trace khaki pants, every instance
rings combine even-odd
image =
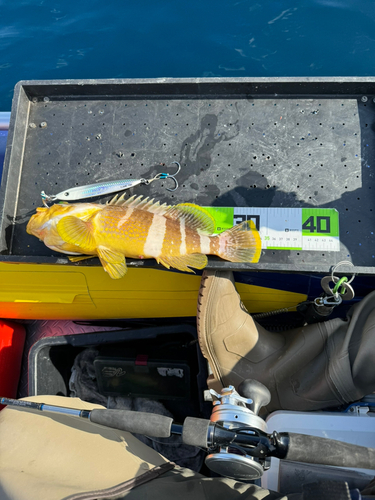
[[[237,499],[256,500],[265,499],[270,500],[279,499],[280,495],[254,486],[223,478],[209,478],[171,464],[163,457],[128,433],[96,425],[86,420],[68,416],[6,407],[0,414],[0,500],[87,500],[111,498],[125,498],[129,500],[231,500]],[[40,396],[27,399],[55,405],[84,409],[102,408],[77,399],[49,396]]]

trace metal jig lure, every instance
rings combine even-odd
[[[76,187],[63,191],[55,195],[47,195],[43,190],[41,193],[43,204],[48,207],[47,203],[52,202],[57,200],[62,201],[73,201],[110,194],[132,188],[138,185],[143,184],[148,185],[152,182],[158,179],[162,180],[167,179],[172,179],[174,182],[174,188],[165,188],[169,191],[175,191],[178,187],[178,182],[175,177],[179,172],[182,166],[177,161],[171,162],[178,166],[177,171],[173,174],[163,173],[159,173],[150,179],[129,179],[99,183]]]

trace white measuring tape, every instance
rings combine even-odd
[[[206,207],[216,220],[216,232],[221,232],[235,224],[238,224],[246,220],[253,220],[260,234],[263,249],[333,251],[340,251],[339,226],[339,215],[336,209],[285,208],[239,207],[232,208],[228,207]]]

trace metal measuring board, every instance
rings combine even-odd
[[[339,212],[334,209],[309,208],[239,207],[206,207],[216,221],[216,232],[219,233],[246,220],[253,220],[260,234],[263,249],[325,251],[340,251],[339,226]]]

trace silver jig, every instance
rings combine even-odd
[[[174,188],[165,188],[169,191],[175,191],[178,187],[178,182],[175,176],[181,171],[181,165],[176,161],[171,163],[177,165],[177,171],[173,174],[163,173],[159,173],[150,179],[128,179],[116,181],[111,181],[100,183],[70,188],[55,195],[47,195],[43,190],[41,193],[43,204],[48,208],[48,202],[52,202],[57,200],[62,201],[74,201],[119,192],[136,186],[142,184],[148,185],[152,182],[156,180],[172,179],[174,183]]]

